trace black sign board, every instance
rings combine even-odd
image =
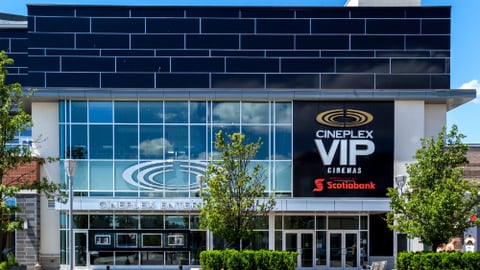
[[[294,153],[293,186],[294,197],[386,197],[386,188],[392,186],[393,180],[394,124],[394,102],[300,102],[294,102]]]

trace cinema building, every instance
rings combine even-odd
[[[28,5],[28,18],[1,25],[0,45],[16,62],[10,69],[8,80],[21,82],[24,87],[36,89],[30,105],[34,124],[32,131],[35,153],[42,157],[60,157],[61,162],[42,164],[41,173],[50,180],[73,184],[73,224],[69,224],[69,206],[39,197],[33,200],[38,213],[26,231],[18,232],[16,249],[17,258],[31,269],[37,261],[46,269],[68,269],[72,257],[76,269],[172,269],[198,267],[201,250],[223,248],[223,242],[198,226],[204,171],[214,152],[214,136],[220,129],[226,133],[243,132],[250,143],[260,138],[263,143],[254,162],[262,164],[267,172],[266,188],[276,197],[277,205],[267,218],[259,220],[254,239],[245,245],[252,249],[293,250],[299,252],[298,269],[361,269],[362,265],[373,260],[386,259],[390,270],[398,250],[421,249],[421,245],[389,230],[383,220],[390,204],[385,189],[396,186],[395,176],[405,176],[405,164],[411,161],[421,138],[436,135],[446,123],[446,112],[474,98],[476,91],[450,89],[450,41],[451,11],[449,7],[421,7],[417,1],[402,1],[403,6],[363,6],[364,1],[350,1],[346,7],[174,7]],[[76,171],[68,176],[63,160],[77,160]],[[70,232],[73,236],[74,253],[70,252]]]

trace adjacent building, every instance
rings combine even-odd
[[[450,89],[450,7],[420,7],[418,1],[397,2],[387,1],[350,1],[346,7],[205,7],[28,5],[28,22],[19,27],[1,26],[0,47],[16,60],[8,79],[36,90],[30,106],[34,122],[32,138],[45,138],[33,146],[40,157],[56,156],[63,160],[76,159],[77,167],[73,179],[73,224],[69,224],[69,205],[39,199],[38,223],[28,229],[40,233],[38,248],[29,246],[28,240],[17,244],[17,257],[31,268],[36,261],[46,269],[67,269],[72,256],[75,269],[176,269],[198,266],[201,250],[224,248],[224,242],[198,226],[198,218],[201,201],[199,190],[204,187],[204,171],[214,152],[214,136],[219,131],[244,133],[249,141],[262,140],[263,144],[255,160],[266,168],[268,192],[275,194],[277,206],[266,219],[259,219],[254,240],[246,244],[251,249],[295,250],[299,252],[298,269],[358,269],[371,260],[387,259],[391,269],[396,252],[405,249],[419,249],[420,245],[390,231],[383,220],[390,207],[385,189],[395,186],[395,176],[405,175],[405,163],[411,162],[422,137],[436,135],[446,123],[446,112],[474,98],[476,91]],[[41,175],[66,184],[69,179],[62,162],[42,165]],[[69,230],[73,229],[74,253],[70,257]]]

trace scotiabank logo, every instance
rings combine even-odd
[[[327,181],[326,183],[324,178],[318,178],[314,180],[314,184],[315,186],[313,190],[315,192],[320,192],[324,190],[325,188],[325,183],[326,185],[326,189],[331,190],[374,190],[376,189],[375,184],[372,180],[368,183],[358,183],[354,180],[343,180]]]
[[[322,183],[326,180],[323,178],[317,178],[317,180],[316,178],[314,182],[315,184],[315,188],[312,190],[315,192],[319,192],[323,191],[324,187],[324,183]]]

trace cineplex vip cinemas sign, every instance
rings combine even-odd
[[[394,102],[294,102],[294,165],[293,172],[295,197],[386,197],[386,187],[391,186],[393,174],[394,132]]]

